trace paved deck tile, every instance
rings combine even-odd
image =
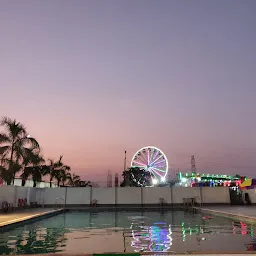
[[[8,213],[0,213],[0,227],[2,227],[7,225],[17,223],[26,220],[32,219],[36,217],[42,216],[49,213],[52,213],[59,210],[57,210],[44,208],[36,208],[32,209],[25,209]]]
[[[202,206],[200,209],[200,210],[215,214],[220,214],[229,217],[233,217],[245,219],[249,219],[247,220],[250,221],[256,222],[256,206]]]

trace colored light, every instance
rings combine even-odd
[[[162,175],[158,173],[155,169],[156,168],[151,167],[151,172],[157,174],[161,179]]]
[[[135,161],[132,162],[135,163],[141,166],[142,167],[146,167],[146,165],[142,163]],[[132,164],[131,166],[133,166]]]
[[[168,169],[168,161],[164,153],[159,149],[155,147],[145,147],[137,151],[135,155],[133,157],[131,162],[131,166],[138,166],[141,170],[142,168],[147,171],[151,172],[155,177],[158,181],[158,177],[159,175],[159,180],[167,175]],[[136,162],[136,158],[137,156],[137,160]]]
[[[151,167],[151,168],[161,172],[165,172],[165,171],[155,167]]]

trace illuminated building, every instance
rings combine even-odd
[[[233,176],[228,175],[210,174],[189,173],[182,174],[181,171],[178,175],[179,185],[185,187],[215,187],[222,186],[237,187],[247,178],[243,177]]]

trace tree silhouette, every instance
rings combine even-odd
[[[152,174],[148,171],[146,171],[137,167],[132,167],[127,170],[123,172],[122,177],[123,175],[123,182],[119,185],[122,187],[127,187],[125,186],[133,187],[150,186],[151,184],[152,178]]]

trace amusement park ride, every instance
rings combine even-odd
[[[168,161],[166,156],[161,150],[157,148],[152,146],[147,146],[149,147],[144,147],[137,151],[134,155],[131,161],[131,167],[135,168],[136,167],[141,169],[142,170],[150,172],[152,175],[152,184],[155,185],[166,182],[166,176],[168,172]]]
[[[131,163],[131,168],[138,168],[142,170],[150,172],[152,175],[152,186],[168,185],[169,181],[167,179],[168,169],[168,160],[166,156],[163,151],[156,147],[152,146],[148,146],[140,149],[136,152],[132,158]],[[226,175],[212,174],[203,174],[197,173],[195,160],[195,156],[193,154],[191,157],[191,173],[187,173],[183,174],[182,173],[178,173],[177,181],[175,185],[185,187],[201,187],[206,186],[211,187],[220,186],[239,187],[243,181],[247,178],[242,177]],[[125,152],[125,167],[126,165],[126,150]],[[135,181],[139,184],[141,182]]]

